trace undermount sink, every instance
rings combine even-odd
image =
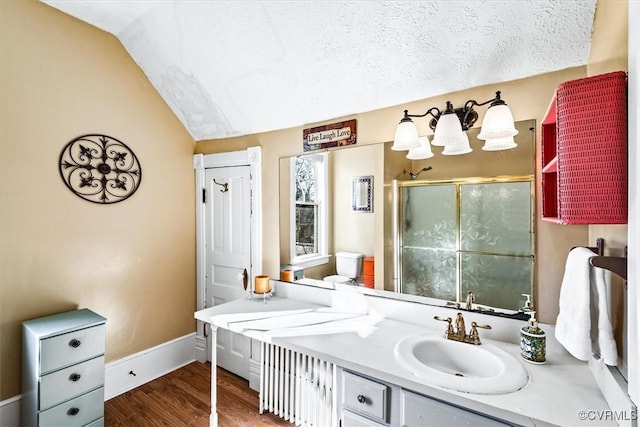
[[[516,391],[523,387],[528,381],[528,374],[520,362],[508,353],[490,344],[474,345],[452,341],[436,335],[420,335],[407,337],[399,342],[394,349],[395,356],[400,365],[428,383],[456,391],[483,394],[502,394]]]

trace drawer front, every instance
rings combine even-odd
[[[342,403],[344,407],[371,417],[376,420],[384,423],[388,422],[388,413],[389,387],[371,380],[345,372],[343,372],[343,394]]]
[[[401,413],[402,425],[408,427],[443,426],[441,425],[454,426],[489,427],[508,426],[508,425],[497,420],[436,400],[420,395],[403,390],[402,393],[402,409]]]
[[[44,410],[70,399],[102,386],[104,382],[105,373],[104,356],[101,356],[48,374],[41,377],[39,392],[39,409]]]
[[[98,420],[104,416],[104,388],[100,388],[91,392],[44,411],[39,414],[39,427],[81,427]]]
[[[386,427],[386,424],[382,424],[360,416],[355,414],[348,411],[344,411],[343,414],[341,427]]]
[[[104,324],[71,332],[53,337],[44,339],[40,341],[41,352],[40,375],[44,374],[48,372],[80,362],[104,354],[105,350],[105,334],[106,326]]]

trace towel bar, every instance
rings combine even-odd
[[[586,247],[596,253],[597,255],[589,259],[590,265],[609,270],[623,278],[626,282],[627,278],[627,248],[625,245],[624,256],[625,257],[604,256],[604,238],[596,238],[596,247]]]
[[[596,256],[592,257],[589,261],[591,265],[609,270],[622,277],[626,282],[627,278],[627,248],[625,245],[624,257],[602,256]]]

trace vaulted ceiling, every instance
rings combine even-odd
[[[224,138],[292,127],[387,107],[480,85],[511,80],[586,64],[597,0],[479,0],[475,1],[325,0],[244,0],[157,1],[153,0],[42,0],[43,2],[115,35],[121,42],[177,116],[196,140]]]

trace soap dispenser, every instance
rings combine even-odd
[[[528,311],[530,318],[528,321],[528,325],[521,328],[520,340],[521,356],[527,362],[538,364],[542,364],[546,362],[546,336],[544,331],[538,327],[538,324],[535,318],[535,311]]]
[[[531,295],[529,294],[522,294],[523,297],[526,297],[526,300],[523,307],[520,310],[524,312],[528,312],[533,310],[533,305],[531,299]]]

